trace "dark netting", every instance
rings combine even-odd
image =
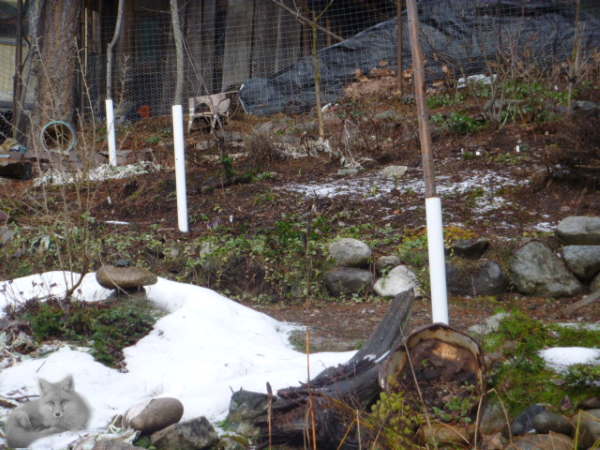
[[[240,96],[246,111],[255,114],[305,111],[314,105],[314,68],[311,54],[312,30],[306,19],[312,17],[311,9],[298,10],[296,6],[302,4],[320,13],[330,1],[250,0],[243,2],[205,1],[183,2],[181,23],[184,40],[184,108],[188,98],[222,92],[235,92],[241,89]],[[503,56],[549,65],[572,54],[575,34],[575,0],[422,0],[418,2],[422,29],[422,43],[427,59],[427,73],[429,80],[441,78],[443,65],[459,76],[488,71],[490,63]],[[176,75],[175,51],[168,2],[140,2],[124,28],[124,33],[115,47],[112,94],[120,120],[168,114],[173,103]],[[335,0],[318,19],[317,47],[320,60],[324,103],[336,101],[347,83],[354,79],[357,70],[367,72],[385,61],[391,69],[396,69],[396,0]],[[101,18],[100,43],[87,59],[86,75],[93,111],[102,116],[106,82],[106,47],[114,31],[115,17],[104,12]],[[585,53],[598,48],[600,37],[600,2],[584,0],[581,21],[582,46]],[[410,67],[410,56],[406,19],[404,14],[404,68]],[[144,7],[145,3],[162,7]]]
[[[573,54],[575,32],[575,8],[572,2],[549,0],[529,1],[467,0],[420,0],[419,5],[422,44],[427,62],[427,76],[430,81],[444,76],[443,65],[455,73],[466,75],[486,71],[490,62],[506,53],[514,58],[523,57],[540,64],[551,64]],[[384,61],[390,62],[393,68],[396,63],[396,18],[378,24],[342,42],[319,51],[324,102],[333,102],[338,99],[344,86],[353,79],[357,70],[367,73]],[[255,114],[271,114],[279,112],[302,112],[314,106],[314,70],[311,57],[307,55],[285,71],[263,78],[251,78],[245,81],[240,96],[246,111]],[[581,16],[581,39],[583,52],[588,52],[598,48],[600,41],[600,19],[585,10]],[[406,18],[404,14],[405,27],[404,64],[406,69],[411,64]]]

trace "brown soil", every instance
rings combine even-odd
[[[237,147],[226,141],[221,149],[208,135],[198,130],[188,138],[188,203],[191,232],[185,236],[177,232],[174,173],[163,171],[128,179],[99,183],[94,195],[92,214],[98,221],[115,220],[131,222],[136,230],[147,231],[156,223],[163,235],[172,240],[194,239],[219,227],[229,232],[270,228],[285,217],[341,214],[340,226],[371,223],[375,234],[386,227],[408,235],[422,230],[425,224],[423,194],[394,189],[389,194],[371,198],[364,194],[321,198],[283,189],[293,183],[316,183],[341,179],[335,174],[340,168],[339,159],[323,153],[299,159],[285,158],[264,141],[251,137],[251,129],[267,120],[242,117],[229,122],[225,132],[240,132],[244,137],[243,145]],[[569,167],[566,176],[553,170],[557,149],[600,152],[600,119],[591,117],[565,118],[539,123],[510,123],[503,127],[489,126],[475,133],[460,135],[434,128],[435,173],[440,183],[457,182],[475,174],[483,175],[493,172],[507,178],[487,179],[478,191],[443,193],[442,198],[446,225],[460,225],[474,235],[492,240],[492,249],[486,257],[502,257],[525,238],[544,235],[535,225],[548,222],[551,230],[561,218],[571,215],[600,215],[600,200],[594,178],[594,162],[584,178],[576,167]],[[340,105],[325,127],[335,147],[342,148],[344,120],[351,120],[359,129],[353,155],[372,158],[363,164],[367,169],[356,177],[375,173],[389,164],[408,165],[407,178],[418,179],[422,174],[413,107],[392,96],[384,103],[370,102],[362,106],[362,115],[350,115],[352,104]],[[311,297],[301,302],[251,303],[253,307],[280,319],[309,325],[322,335],[349,341],[365,340],[387,309],[388,301],[369,299],[359,302],[349,299],[333,302]],[[450,324],[461,330],[480,322],[499,308],[524,310],[530,315],[550,321],[600,320],[600,301],[568,317],[562,311],[581,297],[560,299],[525,297],[511,293],[494,299],[450,298]],[[161,137],[157,144],[150,137],[168,133],[169,120],[149,118],[136,123],[122,147],[138,152],[151,147],[156,162],[173,168],[173,160],[169,137]],[[277,116],[269,121],[289,121],[288,133],[308,142],[316,137],[312,115],[286,118]],[[273,178],[249,182],[240,179],[232,183],[219,160],[220,150],[231,156],[236,174],[274,172]],[[431,321],[429,299],[417,300],[412,322],[415,327]],[[19,195],[32,187],[29,182],[9,181],[0,183],[0,195]],[[405,122],[374,119],[376,113],[390,109],[409,116]],[[477,201],[489,204],[501,196],[504,200],[502,207],[481,213]],[[377,249],[377,256],[393,251],[401,242],[393,242]],[[19,223],[33,225],[41,218],[20,216]],[[195,145],[210,140],[207,149],[197,151]],[[156,267],[158,273],[168,276],[164,267]],[[507,179],[516,180],[519,184],[508,183]],[[120,232],[116,224],[111,232]],[[479,108],[475,102],[469,108]]]

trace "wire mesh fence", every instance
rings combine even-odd
[[[315,105],[315,56],[318,57],[323,102],[337,101],[346,84],[355,79],[358,73],[365,73],[382,66],[397,71],[398,9],[404,0],[179,0],[184,44],[184,98],[223,92],[238,92],[241,103],[248,113],[304,112]],[[600,47],[600,1],[590,0],[419,0],[418,5],[429,81],[452,75],[457,78],[469,74],[495,71],[497,61],[550,67],[555,63],[572,59],[576,51],[582,61]],[[115,47],[112,83],[118,117],[129,119],[168,114],[173,101],[177,71],[175,46],[168,0],[137,0],[128,3],[123,26]],[[82,20],[83,78],[81,96],[91,96],[91,101],[80,101],[84,110],[101,116],[106,95],[106,49],[113,36],[116,20],[116,2],[89,1]],[[405,8],[401,8],[403,33],[402,70],[410,68],[410,51]]]

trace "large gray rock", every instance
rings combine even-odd
[[[255,437],[260,433],[260,429],[255,426],[256,419],[264,416],[266,419],[268,406],[268,395],[249,391],[240,390],[233,393],[230,402],[229,411],[226,420],[228,427],[227,431],[232,431],[248,437]]]
[[[544,450],[548,449],[557,450],[573,450],[573,442],[571,438],[562,434],[556,433],[550,433],[548,434],[532,434],[524,436],[520,436],[513,439],[512,443],[505,447],[505,450]]]
[[[546,410],[535,415],[532,420],[534,428],[537,433],[545,434],[551,432],[561,433],[562,434],[572,436],[575,430],[570,421],[565,416]]]
[[[377,271],[377,273],[382,274],[386,270],[397,266],[401,264],[401,258],[395,255],[387,255],[385,256],[381,256],[377,259],[375,263],[375,267]]]
[[[184,411],[182,403],[176,398],[165,397],[151,400],[135,406],[129,409],[125,415],[124,420],[125,425],[139,431],[143,434],[149,434],[167,427],[178,422],[181,418]]]
[[[456,295],[474,296],[487,295],[495,295],[504,293],[508,285],[508,281],[501,268],[495,261],[480,261],[471,263],[463,262],[459,265],[450,263],[446,265],[447,277],[447,283],[449,292]]]
[[[396,180],[401,178],[405,175],[409,168],[406,166],[391,165],[382,169],[380,173],[383,178],[392,179]]]
[[[547,245],[539,241],[531,241],[516,251],[511,258],[510,267],[510,273],[512,281],[521,293],[529,295],[547,295],[555,297],[576,295],[582,291],[583,287],[579,281],[566,267],[563,261],[555,255]]]
[[[404,265],[399,265],[377,280],[373,288],[378,295],[386,297],[394,297],[400,293],[411,289],[416,292],[418,289],[418,282],[417,277],[411,269]]]
[[[159,450],[198,450],[209,449],[215,445],[219,439],[215,429],[205,417],[199,417],[186,422],[175,424],[155,433],[151,437],[151,443]]]
[[[481,257],[489,247],[490,243],[488,239],[462,239],[456,241],[451,248],[453,254],[464,258],[477,259]]]
[[[96,281],[102,286],[108,289],[122,289],[127,290],[139,288],[147,285],[151,285],[157,283],[157,276],[144,268],[134,267],[118,267],[111,265],[102,265],[96,273]]]
[[[558,225],[556,233],[565,243],[576,245],[600,245],[600,217],[590,216],[569,216],[561,221]]]
[[[582,279],[589,280],[600,272],[600,245],[572,245],[563,247],[563,257],[569,269],[576,275]]]
[[[492,397],[488,396],[483,404],[481,414],[480,431],[484,434],[492,434],[506,430],[508,425],[504,411],[500,402],[496,396]]]
[[[14,230],[5,225],[1,226],[0,227],[0,247],[1,247],[5,244],[6,244],[12,240],[16,233]]]
[[[336,266],[351,267],[359,267],[368,265],[371,257],[371,249],[367,244],[359,240],[351,238],[343,238],[332,242],[329,246],[329,254]]]
[[[325,273],[324,278],[326,286],[331,295],[338,296],[338,295],[359,293],[367,291],[370,289],[373,280],[373,276],[370,271],[362,269],[347,267],[339,267],[331,270]]]

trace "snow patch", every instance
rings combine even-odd
[[[143,161],[133,164],[118,166],[114,166],[107,164],[100,165],[92,169],[87,173],[80,171],[72,173],[59,169],[50,169],[34,181],[34,185],[37,186],[48,184],[53,185],[58,185],[71,184],[76,182],[91,181],[99,181],[111,179],[118,179],[125,178],[153,172],[161,170],[163,166],[147,161]]]
[[[569,366],[577,364],[587,364],[600,365],[600,348],[574,347],[555,347],[543,350],[539,352],[540,356],[544,359],[549,368],[558,372],[565,372]]]
[[[124,413],[132,406],[159,396],[177,397],[184,405],[183,421],[203,415],[213,422],[223,419],[227,413],[232,392],[241,388],[264,393],[268,381],[275,390],[306,381],[306,355],[293,349],[288,340],[289,333],[296,327],[255,311],[206,288],[159,278],[157,283],[146,288],[148,300],[169,313],[157,321],[152,331],[134,345],[124,350],[126,373],[109,368],[94,360],[88,352],[64,346],[43,357],[25,360],[0,372],[0,395],[7,397],[38,394],[37,379],[41,377],[53,382],[73,374],[76,388],[89,402],[93,411],[88,432],[103,430],[115,415]],[[0,308],[36,297],[42,299],[49,295],[61,296],[79,278],[78,274],[57,271],[0,282]],[[111,293],[97,284],[94,272],[85,275],[75,294],[76,298],[87,301],[98,301]],[[310,365],[313,373],[346,362],[355,352],[310,354]],[[77,437],[78,433],[62,433],[36,442],[31,448],[63,448]],[[0,408],[0,421],[8,414],[9,410]]]

